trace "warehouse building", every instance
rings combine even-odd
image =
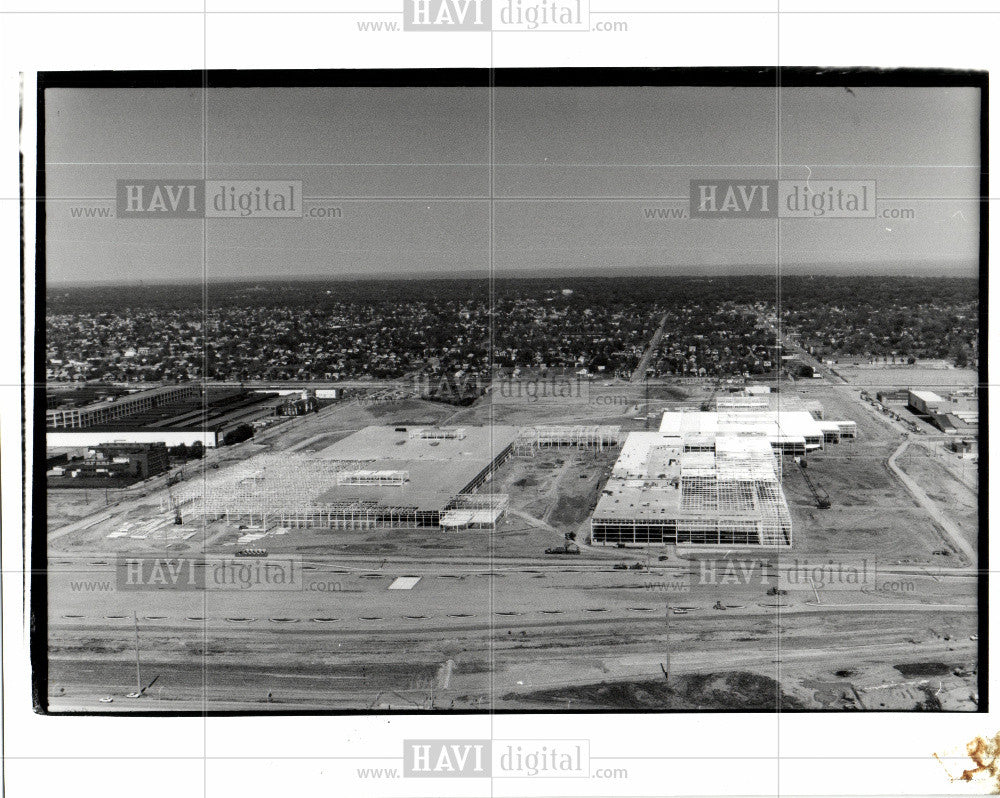
[[[139,392],[85,406],[47,412],[46,444],[48,448],[93,446],[106,442],[139,444],[161,442],[169,447],[199,443],[208,448],[222,445],[234,430],[280,414],[280,409],[288,403],[288,397],[223,387],[203,389],[195,383],[182,386],[167,386]]]
[[[119,419],[171,404],[183,399],[200,394],[200,386],[190,383],[182,385],[170,385],[144,390],[80,407],[72,407],[55,409],[46,411],[46,429],[76,429],[111,423]]]
[[[807,410],[783,410],[736,409],[728,411],[704,412],[665,412],[660,423],[660,432],[673,437],[703,437],[708,439],[730,435],[741,437],[755,436],[764,438],[778,451],[784,454],[803,455],[810,451],[823,448],[825,437],[824,429],[819,421]]]
[[[257,456],[183,485],[175,494],[176,510],[208,520],[223,519],[265,529],[271,526],[346,529],[439,527],[448,528],[493,528],[506,512],[509,497],[485,490],[497,467],[512,455],[517,428],[503,426],[454,428],[393,426],[369,426],[311,455],[282,453]]]
[[[920,390],[909,390],[907,396],[907,402],[909,407],[919,413],[925,415],[932,415],[942,411],[942,408],[948,404],[947,400],[932,391]]]
[[[49,478],[61,478],[54,482],[50,479],[49,486],[71,486],[84,483],[88,486],[98,485],[103,482],[116,481],[130,484],[166,472],[169,467],[167,448],[163,443],[135,444],[104,443],[85,451],[83,458],[71,460],[65,457],[46,472]]]

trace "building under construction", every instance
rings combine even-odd
[[[588,448],[600,451],[617,446],[621,440],[621,426],[599,425],[536,425],[521,428],[515,440],[515,453],[519,456],[534,456],[540,449],[555,448]]]
[[[689,436],[697,437],[734,436],[743,438],[753,436],[765,438],[777,452],[790,455],[804,455],[810,451],[823,449],[826,444],[856,437],[856,422],[828,420],[822,418],[822,408],[812,410],[803,405],[775,405],[765,408],[752,403],[717,403],[717,410],[704,412],[664,412],[659,431],[676,437]],[[758,397],[747,397],[755,402]]]
[[[666,412],[658,432],[630,432],[594,511],[591,523],[591,540],[594,545],[658,545],[673,544],[787,547],[793,543],[792,521],[781,484],[782,457],[821,449],[835,437],[854,437],[853,422],[823,422],[807,411],[772,411],[749,405],[744,409],[730,407],[720,412]]]
[[[208,522],[220,520],[262,530],[273,527],[343,529],[442,527],[447,528],[493,528],[506,511],[509,497],[484,490],[497,467],[512,454],[516,430],[512,427],[481,427],[451,428],[367,427],[314,454],[288,453],[260,455],[217,471],[211,471],[174,489],[165,509],[187,518],[193,516]]]

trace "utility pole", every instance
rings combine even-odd
[[[810,576],[810,584],[814,592],[816,599],[817,605],[820,605],[822,603],[815,584],[815,582]]]
[[[139,631],[136,611],[133,611],[136,643],[135,652],[136,650],[136,674],[137,682],[136,691],[141,694],[142,687],[140,674]]]
[[[666,614],[665,618],[666,622],[666,653],[665,662],[660,666],[664,676],[665,680],[669,682],[670,658],[669,618],[670,614],[669,600],[666,605]]]

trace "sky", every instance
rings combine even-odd
[[[781,88],[651,87],[508,87],[495,89],[492,140],[489,90],[483,87],[303,88],[208,89],[121,89],[46,89],[47,275],[49,283],[259,279],[304,277],[459,276],[563,273],[649,274],[750,273],[801,273],[900,273],[975,276],[978,268],[979,91],[971,88]],[[650,208],[685,208],[690,179],[773,178],[875,180],[883,208],[912,208],[914,219],[810,219],[718,220],[649,218]],[[79,217],[81,207],[113,207],[117,178],[201,178],[301,180],[308,207],[339,207],[340,218],[151,220]]]

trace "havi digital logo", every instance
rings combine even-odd
[[[302,217],[302,181],[290,180],[214,180],[192,179],[118,179],[117,184],[117,219],[281,218]]]
[[[412,0],[411,0],[403,0],[404,31],[525,31],[590,30],[589,13],[589,0]]]
[[[491,0],[404,0],[404,31],[440,31],[444,30],[455,31],[489,31],[492,26],[492,11]]]
[[[417,739],[404,741],[404,777],[489,777],[491,770],[491,741],[487,739],[470,740]]]
[[[690,180],[690,216],[694,219],[762,219],[785,218],[876,218],[876,182],[872,180],[772,180]]]

